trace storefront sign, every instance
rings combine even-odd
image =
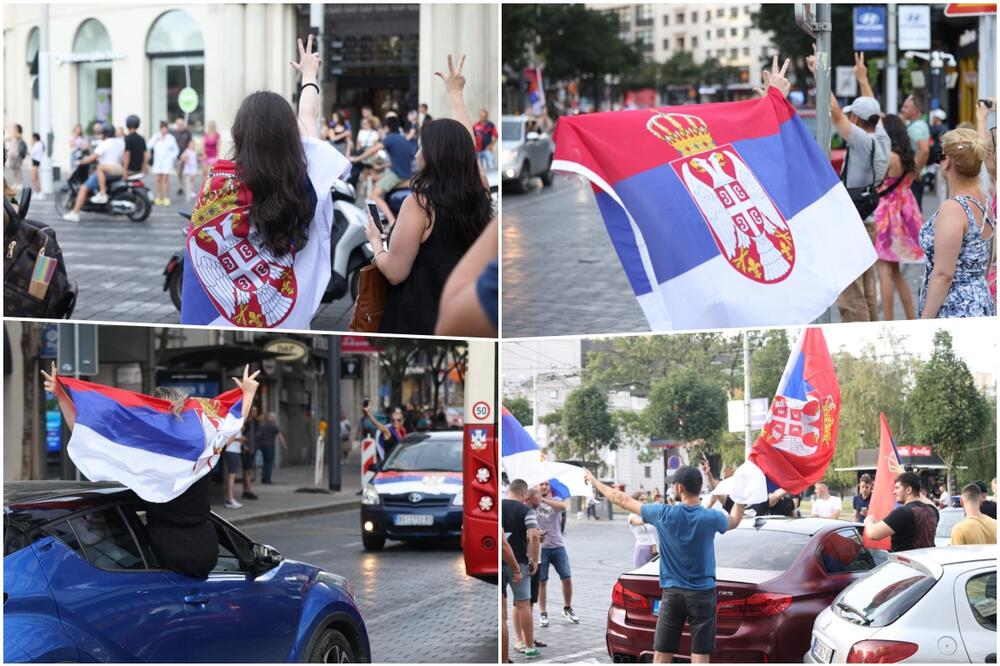
[[[42,346],[39,354],[39,358],[48,359],[53,359],[58,357],[58,329],[57,324],[50,324],[44,324],[42,331]]]
[[[378,354],[383,350],[372,344],[369,338],[361,336],[343,336],[341,339],[341,354]]]
[[[886,51],[886,35],[887,31],[885,6],[860,6],[854,8],[853,16],[854,34],[854,50],[861,51]]]
[[[898,49],[903,50],[925,50],[931,47],[930,5],[912,5],[900,4],[897,9],[898,13]]]
[[[159,370],[156,374],[156,385],[177,388],[190,397],[206,397],[213,398],[219,395],[221,391],[222,375],[221,371],[174,370]]]
[[[743,400],[729,400],[727,404],[728,426],[729,432],[743,432],[745,429],[745,406]],[[767,398],[751,398],[750,405],[751,429],[758,430],[762,428],[767,419],[769,403]]]
[[[57,64],[69,63],[92,62],[97,62],[115,60],[122,60],[126,58],[126,53],[107,51],[96,51],[98,52],[78,53],[53,53],[53,58]]]
[[[279,354],[275,359],[282,362],[291,363],[303,361],[308,358],[310,352],[310,348],[301,342],[293,339],[276,339],[265,344],[264,351]]]
[[[896,447],[900,456],[913,457],[930,457],[932,454],[932,446],[927,446],[908,445]]]
[[[851,98],[856,97],[858,93],[857,86],[857,80],[852,66],[837,66],[835,69],[835,94],[839,97]]]
[[[180,110],[186,113],[192,113],[198,108],[199,98],[197,91],[193,88],[189,87],[184,87],[178,94],[178,106]]]

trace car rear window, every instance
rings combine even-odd
[[[505,141],[519,141],[521,138],[521,132],[522,124],[517,121],[503,121],[501,128],[501,138]]]
[[[927,572],[915,566],[895,560],[891,560],[876,568],[868,575],[857,580],[850,585],[838,596],[833,605],[834,611],[841,617],[853,623],[865,626],[880,627],[889,625],[911,608],[935,584],[935,579]]]
[[[787,532],[740,528],[730,530],[715,539],[716,567],[722,567],[782,571],[787,570],[802,551],[811,538],[807,535]]]
[[[939,538],[951,539],[952,528],[961,520],[965,517],[964,510],[958,511],[940,511],[937,528],[935,536]]]
[[[427,439],[414,443],[403,442],[394,449],[383,466],[383,471],[429,471],[462,472],[462,441],[459,437],[453,440],[443,440]]]

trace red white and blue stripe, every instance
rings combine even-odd
[[[377,492],[381,494],[402,494],[415,492],[428,495],[454,495],[462,491],[462,473],[454,472],[415,472],[385,471],[377,474],[373,482]]]
[[[847,192],[793,107],[773,88],[766,97],[745,101],[567,116],[558,120],[554,169],[579,174],[590,180],[607,230],[628,279],[652,330],[800,324],[812,321],[834,302],[840,292],[875,262],[877,255]],[[762,212],[794,240],[794,253],[776,261],[783,269],[756,281],[734,267],[732,256],[756,241],[737,236],[738,247],[715,232],[697,181],[705,182],[705,169],[695,166],[687,173],[683,170],[694,160],[721,177],[705,184],[709,199],[719,196],[736,223],[740,208],[757,202],[761,211],[751,211],[751,223],[763,223]],[[676,145],[646,126],[657,113],[662,118],[685,117],[704,127],[714,147],[677,146],[684,134],[674,134]],[[738,187],[740,204],[730,209],[724,180]],[[722,157],[735,157],[724,173]],[[721,163],[714,168],[712,153]]]
[[[593,492],[585,481],[583,468],[574,465],[547,461],[536,442],[507,409],[502,407],[501,436],[502,467],[509,480],[522,479],[530,486],[548,481],[554,496],[561,498],[573,496],[589,496]]]
[[[72,400],[75,410],[75,422],[67,450],[71,459],[83,475],[91,481],[112,481],[121,483],[149,502],[165,502],[175,498],[210,470],[226,445],[243,428],[242,391],[233,389],[212,400],[188,399],[177,416],[168,401],[121,389],[59,376],[58,381]]]

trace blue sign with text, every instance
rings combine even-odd
[[[887,47],[887,34],[886,11],[885,6],[858,6],[853,9],[854,51],[885,51]]]

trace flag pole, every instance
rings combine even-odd
[[[744,460],[748,458],[750,451],[752,442],[751,435],[751,421],[750,368],[749,340],[747,330],[742,334],[743,342],[744,389],[744,410],[745,432]]]

